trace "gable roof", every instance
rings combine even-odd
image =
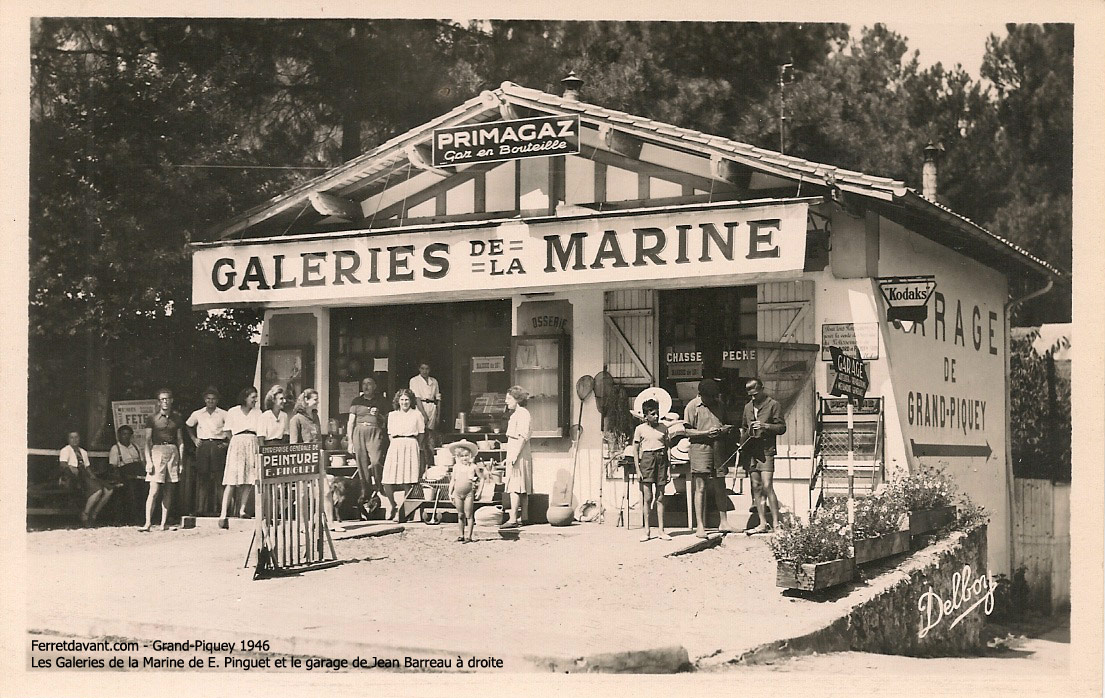
[[[312,193],[345,194],[352,190],[361,190],[411,164],[408,149],[429,140],[435,128],[498,120],[503,109],[516,106],[546,113],[578,114],[587,123],[602,125],[655,144],[731,161],[747,168],[797,182],[861,197],[890,219],[927,224],[910,226],[916,232],[976,259],[1005,270],[1011,264],[1051,279],[1069,282],[1069,274],[937,202],[929,200],[903,182],[815,162],[727,139],[505,82],[495,91],[486,91],[441,116],[393,138],[362,155],[242,213],[209,231],[211,237],[226,238],[238,236],[257,224],[280,216],[295,220],[307,205]]]

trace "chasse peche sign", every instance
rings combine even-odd
[[[193,304],[202,307],[218,307],[232,304],[318,302],[428,294],[474,289],[511,291],[562,286],[685,278],[704,279],[801,271],[804,265],[807,203],[803,202],[754,206],[731,206],[653,213],[637,213],[581,219],[492,224],[459,229],[435,229],[403,233],[357,232],[245,243],[226,243],[195,246],[193,256]]]

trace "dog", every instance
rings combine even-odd
[[[374,512],[379,506],[379,499],[371,492],[368,497],[363,497],[363,486],[361,480],[356,477],[351,477],[327,475],[331,500],[333,505],[336,522],[344,521],[347,513],[351,519],[366,518]],[[363,498],[364,504],[368,507],[368,511],[357,505]]]

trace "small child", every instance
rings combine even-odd
[[[448,447],[454,457],[449,486],[449,497],[457,511],[458,523],[458,534],[457,542],[471,542],[474,528],[474,503],[476,486],[481,478],[481,469],[473,462],[479,450],[475,444],[466,440],[450,443]]]
[[[650,515],[655,502],[661,540],[671,540],[664,527],[664,516],[663,495],[664,489],[670,478],[668,456],[669,439],[667,427],[659,422],[659,404],[655,399],[644,400],[642,407],[646,422],[637,427],[633,435],[634,455],[639,477],[642,500],[643,524],[646,532],[640,542],[646,542],[651,539]]]

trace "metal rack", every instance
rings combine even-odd
[[[848,491],[848,460],[849,440],[846,398],[819,397],[813,458],[814,464],[811,473],[809,493],[811,510],[816,507],[813,499],[815,490],[819,490],[817,502],[821,502],[825,497],[846,496]],[[855,496],[869,496],[884,479],[883,430],[883,415],[884,403],[881,397],[866,398],[854,409],[852,437],[854,488]]]

